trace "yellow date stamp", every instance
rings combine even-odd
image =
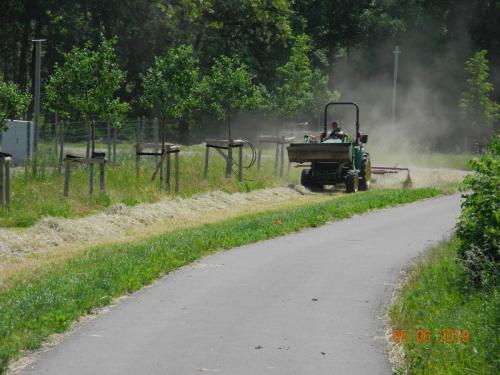
[[[464,329],[442,328],[435,330],[416,328],[412,330],[404,329],[392,329],[392,338],[395,343],[407,344],[411,341],[420,344],[431,343],[433,342],[441,344],[465,343],[466,344],[470,342],[471,338],[470,333],[468,329]]]

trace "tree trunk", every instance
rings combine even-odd
[[[182,119],[179,121],[178,134],[178,139],[180,144],[186,145],[189,143],[190,137],[190,132],[188,120]]]

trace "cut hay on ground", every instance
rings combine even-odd
[[[230,194],[220,191],[213,192],[188,198],[165,199],[159,202],[151,204],[143,204],[131,207],[121,204],[114,205],[105,212],[82,218],[74,219],[47,217],[26,230],[12,229],[0,229],[0,254],[3,258],[8,257],[25,257],[30,254],[46,252],[63,246],[92,244],[102,242],[108,242],[149,232],[152,227],[161,225],[163,231],[173,228],[182,227],[208,222],[246,212],[250,212],[288,201],[301,200],[307,196],[293,188],[280,187],[253,191],[248,193],[240,193]]]

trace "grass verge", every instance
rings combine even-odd
[[[412,202],[442,194],[440,190],[433,188],[404,190],[377,190],[340,197],[327,202],[274,212],[250,215],[156,236],[140,243],[92,248],[65,262],[46,267],[28,274],[19,275],[10,280],[0,292],[0,374],[5,371],[10,360],[17,357],[22,351],[39,348],[42,343],[50,334],[64,332],[77,317],[90,313],[93,309],[110,303],[114,298],[137,290],[165,274],[212,252],[275,237],[309,227],[315,227],[335,219],[342,219],[374,209]]]
[[[430,250],[427,256],[415,266],[399,297],[391,307],[389,313],[393,333],[393,337],[397,336],[397,341],[406,341],[403,337],[403,332],[407,332],[407,343],[403,343],[405,358],[405,367],[396,370],[402,374],[500,374],[500,349],[499,338],[500,316],[500,293],[498,289],[484,290],[465,290],[464,276],[461,266],[456,261],[456,239]]]
[[[135,157],[130,146],[129,151],[120,157],[119,163],[115,166],[108,162],[106,169],[106,194],[95,193],[93,197],[89,195],[89,168],[73,166],[71,174],[69,197],[63,198],[63,188],[64,176],[54,166],[58,163],[50,163],[44,167],[41,160],[37,176],[25,175],[22,169],[14,171],[11,184],[11,208],[0,208],[0,227],[29,227],[45,216],[72,218],[85,216],[101,211],[114,204],[121,203],[131,206],[143,203],[153,203],[169,195],[165,190],[159,191],[159,176],[152,183],[151,179],[156,165],[153,158],[144,157],[141,163],[141,170],[139,178],[136,177]],[[179,172],[180,196],[184,197],[215,190],[221,190],[229,193],[243,192],[275,186],[284,180],[274,176],[274,160],[270,150],[264,151],[260,172],[256,168],[244,169],[244,180],[240,182],[235,178],[229,180],[225,176],[225,160],[217,154],[211,156],[207,181],[203,177],[205,150],[203,146],[197,145],[182,148],[179,160],[180,164]],[[287,179],[290,182],[297,182],[299,170],[293,168]],[[95,188],[98,192],[98,168],[94,168]],[[245,149],[243,165],[248,165],[250,155]]]

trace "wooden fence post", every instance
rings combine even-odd
[[[179,191],[179,178],[180,180],[179,171],[179,152],[176,152],[175,155],[175,193],[177,194]]]
[[[279,152],[279,143],[276,144],[275,156],[274,173],[276,175],[278,174],[278,170]]]
[[[261,161],[262,153],[263,143],[259,141],[259,146],[257,158],[257,171],[260,171],[261,165]]]
[[[140,176],[140,153],[142,152],[141,145],[140,143],[136,143],[135,147],[136,155],[135,160],[136,158],[136,178],[139,178]]]
[[[91,136],[92,128],[92,127],[89,123],[88,130],[87,138],[86,151],[86,158],[89,158],[90,156],[90,146],[92,134]]]
[[[209,156],[209,147],[207,143],[206,148],[205,158],[204,173],[204,179],[207,180],[208,178],[208,174]]]
[[[171,155],[169,151],[170,151],[170,146],[166,146],[165,152],[167,152],[166,159],[166,191],[170,193],[171,187]]]
[[[159,134],[158,119],[155,117],[153,121],[153,126],[154,146],[154,152],[157,153],[159,152]],[[158,156],[155,156],[154,159],[155,164],[159,163],[158,162]]]
[[[59,153],[59,164],[58,168],[59,174],[61,171],[63,161],[64,147],[64,121],[63,119],[60,123],[59,128],[59,141],[60,143],[59,148],[60,146]]]
[[[163,183],[164,169],[164,155],[162,154],[159,161],[160,165],[159,171],[159,175],[160,187],[159,185],[160,191],[161,191],[163,187]],[[165,152],[164,150],[163,152]]]
[[[105,160],[103,160],[99,162],[99,166],[100,188],[100,193],[104,194],[105,192]]]
[[[92,195],[94,191],[94,170],[93,165],[91,162],[89,165],[89,194]]]
[[[4,204],[4,165],[5,163],[3,158],[1,158],[0,161],[0,208],[3,208]]]
[[[243,146],[242,144],[239,148],[238,146],[239,155],[239,159],[238,174],[238,179],[241,183],[243,175]]]
[[[107,154],[109,159],[111,156],[111,125],[109,120],[108,119],[106,123],[107,129],[107,145],[108,152]]]
[[[54,144],[54,151],[56,158],[58,155],[58,139],[57,135],[58,127],[58,123],[59,121],[57,113],[55,113],[54,116],[54,123],[52,127],[53,132]]]
[[[10,205],[10,158],[6,160],[5,161],[5,198],[6,206],[9,207]]]
[[[284,155],[285,145],[286,144],[282,143],[280,145],[281,150],[280,159],[280,177],[283,177],[284,163]]]
[[[64,163],[65,168],[64,179],[64,196],[67,197],[68,197],[69,193],[69,189],[70,171],[70,163],[67,159]]]
[[[231,178],[232,174],[233,157],[232,152],[232,142],[230,141],[228,149],[227,161],[226,170],[226,178]]]
[[[112,162],[114,167],[116,164],[116,153],[117,135],[117,130],[116,123],[113,127],[113,157]]]

